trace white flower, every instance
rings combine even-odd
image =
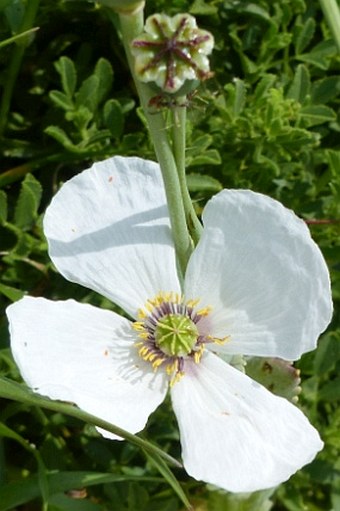
[[[136,158],[113,157],[79,174],[63,186],[46,212],[44,227],[51,257],[57,268],[68,280],[81,284],[106,296],[125,310],[133,322],[113,312],[70,300],[53,302],[42,298],[26,297],[8,308],[13,354],[27,384],[39,393],[54,399],[72,401],[84,410],[134,433],[143,429],[150,414],[163,400],[169,388],[180,431],[184,466],[191,476],[234,492],[248,492],[274,486],[286,480],[298,469],[312,460],[323,445],[317,432],[298,408],[286,400],[276,396],[219,358],[217,354],[277,357],[292,360],[315,348],[318,337],[330,321],[332,310],[328,272],[322,256],[303,221],[272,198],[249,191],[224,190],[209,201],[203,213],[204,228],[202,238],[190,259],[183,285],[178,277],[162,178],[157,164]],[[166,318],[171,311],[175,326]],[[165,329],[170,330],[170,341],[165,338]],[[114,438],[112,434],[101,430],[104,436]]]

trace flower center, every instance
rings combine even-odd
[[[169,356],[186,356],[191,353],[196,343],[199,336],[199,332],[197,327],[193,321],[188,317],[176,314],[170,314],[160,319],[155,329],[155,345],[165,354]]]
[[[200,363],[206,343],[223,343],[227,341],[228,337],[220,339],[207,335],[202,327],[202,319],[210,313],[210,307],[198,309],[196,307],[200,300],[185,300],[178,293],[160,293],[154,298],[147,301],[144,308],[138,311],[138,320],[132,326],[138,333],[139,340],[135,343],[140,357],[151,364],[156,371],[161,365],[170,377],[170,385],[174,384],[185,372],[185,366],[189,363]]]

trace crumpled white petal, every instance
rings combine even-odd
[[[186,275],[185,292],[187,297],[201,298],[200,306],[211,305],[213,309],[205,323],[207,330],[213,336],[222,338],[230,335],[230,341],[223,346],[211,345],[213,350],[234,354],[281,357],[290,360],[297,360],[303,353],[315,348],[317,339],[330,321],[332,313],[329,273],[321,252],[310,236],[308,228],[295,214],[276,201],[264,195],[244,190],[225,190],[216,195],[207,205],[203,214],[204,228],[202,237],[189,262]]]
[[[164,399],[168,386],[162,372],[155,373],[150,365],[141,359],[134,344],[135,338],[129,321],[113,312],[97,308],[87,304],[81,304],[71,300],[54,302],[41,298],[26,297],[7,308],[7,314],[10,322],[11,346],[14,358],[26,383],[35,391],[50,398],[73,402],[85,411],[99,417],[132,433],[138,432],[143,429],[150,414]],[[103,435],[113,438],[119,438],[107,432],[102,431]]]
[[[323,445],[317,432],[298,408],[284,399],[274,395],[241,372],[230,366],[211,353],[206,353],[199,365],[193,364],[179,382],[174,385],[171,391],[174,410],[179,424],[183,460],[185,469],[192,477],[215,485],[232,492],[250,492],[273,487],[285,481],[300,468],[311,461]]]
[[[180,287],[177,276],[175,254],[170,228],[164,188],[159,167],[156,163],[138,158],[125,158],[117,156],[94,165],[66,183],[56,195],[46,211],[44,222],[44,231],[48,241],[50,256],[57,268],[64,277],[94,290],[107,297],[135,318],[137,309],[162,290],[180,292]]]

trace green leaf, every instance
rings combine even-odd
[[[244,15],[249,16],[253,16],[262,20],[263,21],[271,23],[271,18],[268,12],[263,8],[257,4],[256,3],[246,2],[241,2],[241,3],[237,5],[237,10]]]
[[[6,193],[2,190],[0,190],[0,224],[2,224],[7,221],[7,197]]]
[[[46,476],[50,496],[78,488],[82,488],[102,484],[123,482],[131,480],[141,481],[160,482],[159,478],[133,476],[129,475],[119,475],[107,473],[101,473],[81,471],[64,471],[60,472],[47,472]],[[16,482],[9,483],[0,487],[0,511],[7,511],[38,498],[40,494],[39,481],[38,476],[36,475]]]
[[[312,105],[310,106],[302,107],[299,113],[299,115],[306,125],[309,127],[333,121],[336,119],[336,113],[330,108],[324,105]]]
[[[74,105],[72,99],[67,96],[67,95],[60,91],[54,90],[53,90],[49,92],[49,97],[54,104],[59,107],[66,111],[74,109]]]
[[[313,48],[311,52],[303,54],[298,55],[297,58],[305,62],[310,63],[322,70],[327,70],[330,64],[331,58],[337,56],[337,49],[335,43],[331,40],[326,40],[318,44]]]
[[[256,87],[254,95],[254,98],[255,102],[260,102],[271,88],[273,87],[275,82],[277,78],[275,75],[271,74],[267,74],[262,78],[261,79]]]
[[[272,503],[270,499],[275,490],[275,489],[264,490],[251,493],[232,494],[216,488],[208,494],[208,509],[215,511],[269,511],[272,507]]]
[[[61,77],[62,86],[65,93],[68,98],[71,99],[75,91],[77,80],[77,75],[75,66],[72,60],[66,56],[62,56],[55,64],[57,70]]]
[[[24,296],[25,292],[23,291],[7,285],[3,284],[0,281],[0,293],[5,296],[10,300],[14,302],[20,299]]]
[[[327,103],[337,97],[340,93],[340,76],[330,76],[317,81],[312,84],[311,93],[311,102],[314,104],[323,104]]]
[[[105,58],[100,58],[95,66],[94,75],[98,78],[99,82],[97,92],[97,99],[98,103],[102,101],[109,92],[112,86],[113,78],[113,72],[112,67],[108,60],[104,59]]]
[[[292,99],[301,103],[304,103],[305,98],[310,92],[311,83],[310,82],[310,76],[309,72],[307,68],[304,64],[300,64],[297,68],[295,73],[294,78],[287,92],[286,96],[288,99]]]
[[[235,116],[236,117],[240,115],[244,108],[246,100],[246,89],[245,82],[242,80],[236,78],[235,80],[234,78],[235,92],[235,96],[233,108],[233,112]]]
[[[124,117],[122,111],[121,105],[118,101],[114,99],[110,99],[105,103],[104,108],[104,120],[106,125],[110,131],[113,137],[117,138],[121,137],[123,132],[124,122]]]
[[[340,174],[340,151],[330,149],[326,151],[327,159],[331,170],[334,177],[338,177]]]
[[[318,394],[318,399],[321,400],[335,402],[340,399],[340,378],[338,375],[338,377],[322,386]]]
[[[128,511],[143,511],[148,509],[149,499],[149,495],[147,491],[139,484],[134,483],[130,483],[129,487],[128,498]]]
[[[204,0],[194,0],[194,1],[189,10],[189,13],[193,15],[212,15],[217,14],[218,10],[217,6],[210,5]]]
[[[227,84],[225,87],[225,91],[227,92],[228,96],[227,102],[227,106],[233,118],[238,117],[242,112],[244,108],[246,99],[246,89],[244,81],[239,79],[235,79],[233,83]]]
[[[216,179],[208,175],[204,175],[191,173],[186,176],[188,188],[192,192],[209,192],[216,193],[222,190],[223,188],[222,184]]]
[[[31,453],[34,457],[37,463],[38,467],[38,483],[39,491],[43,499],[44,503],[47,503],[49,491],[48,486],[46,471],[46,469],[39,452],[34,445],[31,445],[26,439],[21,436],[16,432],[7,427],[4,423],[0,423],[0,435],[5,437],[10,438],[16,441],[25,449]],[[2,502],[1,497],[0,502]]]
[[[95,112],[98,102],[100,81],[98,77],[93,75],[88,78],[84,80],[79,90],[75,95],[76,101],[76,108],[83,106],[89,109],[93,113]]]
[[[298,34],[296,38],[295,44],[295,48],[296,54],[301,54],[309,44],[313,37],[315,31],[316,25],[316,21],[312,18],[308,18],[303,24],[301,29]]]
[[[65,131],[57,126],[50,125],[43,131],[47,134],[52,137],[57,141],[66,149],[71,151],[75,151],[78,149],[77,148],[69,138]]]
[[[323,336],[320,340],[318,348],[315,354],[314,365],[314,369],[316,374],[322,376],[328,373],[332,369],[334,368],[337,363],[340,359],[340,332],[336,331],[337,332],[327,334]]]
[[[4,14],[9,25],[12,33],[20,32],[21,27],[23,26],[23,22],[25,14],[25,5],[23,1],[15,1],[11,0],[4,11]]]
[[[197,156],[196,156],[189,160],[188,166],[214,165],[220,165],[221,163],[221,158],[219,152],[215,149],[208,149],[203,153]]]
[[[37,218],[38,206],[39,208],[42,193],[42,189],[41,185],[32,174],[27,174],[22,184],[18,200],[15,208],[14,217],[14,222],[16,226],[25,229],[30,228]]]
[[[149,460],[158,470],[163,476],[168,483],[173,489],[187,509],[192,510],[192,507],[179,483],[162,458],[156,453],[148,451],[144,451],[146,456]]]

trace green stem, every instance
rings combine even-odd
[[[331,31],[334,40],[337,46],[339,52],[340,54],[340,9],[338,5],[337,0],[320,0],[320,4],[324,15]]]
[[[187,225],[185,211],[182,199],[181,188],[177,172],[176,164],[169,139],[164,119],[162,112],[150,113],[149,108],[149,101],[155,94],[151,88],[137,79],[134,72],[133,59],[130,48],[131,41],[142,33],[144,24],[143,10],[141,9],[131,14],[119,14],[121,30],[125,49],[130,68],[147,122],[157,158],[161,168],[166,194],[173,237],[178,261],[182,275],[184,275],[188,260],[192,251],[192,244]]]
[[[185,161],[186,135],[186,108],[185,104],[186,98],[178,98],[178,105],[171,108],[172,116],[172,138],[174,154],[181,191],[182,199],[185,211],[186,220],[190,233],[195,245],[198,243],[202,232],[202,225],[198,219],[187,187]]]
[[[74,417],[84,422],[103,429],[123,438],[140,448],[145,450],[153,454],[157,454],[169,463],[179,468],[183,466],[175,459],[155,445],[112,424],[106,421],[87,413],[71,404],[57,401],[53,401],[34,393],[24,386],[19,384],[4,377],[0,377],[0,397],[24,403],[33,406],[37,406],[67,415]]]
[[[2,135],[6,127],[9,112],[15,84],[20,70],[22,61],[27,44],[27,39],[25,39],[18,41],[13,51],[11,60],[7,72],[7,76],[3,88],[3,93],[0,108],[0,135]],[[31,0],[26,3],[26,8],[20,32],[26,32],[32,28],[38,8],[40,0]]]
[[[40,28],[38,27],[34,27],[34,28],[27,30],[21,33],[15,35],[7,39],[0,42],[0,48],[2,48],[17,41],[22,38],[26,38],[32,34],[32,33],[37,31]]]

